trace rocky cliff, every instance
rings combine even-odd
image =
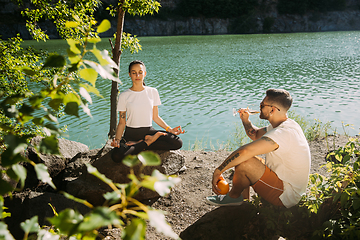
[[[164,18],[155,17],[137,18],[125,18],[124,31],[139,36],[154,36],[187,35],[222,34],[255,33],[278,33],[301,32],[360,30],[360,10],[357,1],[353,0],[347,0],[347,7],[345,11],[317,12],[310,12],[302,15],[292,14],[279,14],[276,7],[279,0],[259,0],[264,7],[245,18],[243,17],[227,19],[198,17],[196,18],[184,18],[168,15]],[[2,17],[0,21],[0,34],[4,40],[19,33],[23,39],[32,39],[25,25],[25,21],[21,15],[21,8],[15,5],[9,0],[0,0],[0,13]],[[54,39],[59,37],[55,26],[49,21],[39,22],[39,26],[45,29],[50,38]],[[162,9],[175,9],[179,0],[161,0]],[[116,30],[116,20],[112,19],[112,30],[110,30],[101,36],[105,37],[113,36]]]

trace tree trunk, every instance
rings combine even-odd
[[[125,13],[122,6],[123,6],[124,0],[121,0],[119,6],[118,12],[117,31],[116,36],[115,45],[112,49],[113,56],[113,60],[117,65],[119,68],[120,66],[121,46],[123,29],[124,19]],[[110,123],[110,127],[109,132],[108,134],[109,138],[113,138],[115,136],[117,123],[117,105],[118,87],[118,83],[114,81],[112,81],[111,93],[110,98],[111,102]],[[115,72],[118,76],[119,75],[119,71],[115,68]]]

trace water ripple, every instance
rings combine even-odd
[[[140,38],[143,49],[138,55],[131,55],[126,52],[122,53],[120,79],[125,83],[119,88],[122,92],[129,87],[130,82],[127,72],[127,63],[135,59],[142,59],[146,64],[148,73],[145,84],[158,88],[163,105],[158,108],[162,117],[171,126],[183,125],[188,133],[182,136],[185,149],[191,148],[196,140],[202,140],[206,143],[226,142],[235,130],[234,123],[240,124],[239,118],[232,117],[231,108],[252,106],[257,109],[264,95],[265,90],[269,88],[284,88],[290,91],[294,98],[293,110],[310,120],[317,118],[324,122],[330,121],[340,131],[342,122],[355,125],[353,130],[349,130],[350,134],[358,134],[360,123],[358,118],[360,111],[358,104],[360,100],[360,46],[359,42],[360,32],[330,32],[326,33],[314,33],[246,35],[188,36],[166,37],[148,37]],[[93,117],[91,120],[82,113],[80,120],[68,118],[61,122],[68,125],[70,139],[82,142],[93,148],[101,146],[105,141],[109,126],[109,99],[110,85],[108,80],[98,79],[97,87],[106,99],[95,99],[91,109]],[[251,120],[257,121],[257,116],[251,116]],[[103,43],[103,48],[108,48],[108,44]]]

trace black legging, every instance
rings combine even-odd
[[[177,136],[169,132],[156,130],[152,127],[146,127],[136,128],[126,127],[124,135],[120,143],[120,148],[116,147],[112,150],[111,157],[114,162],[121,162],[124,157],[128,155],[135,155],[145,150],[176,150],[182,148],[182,140]],[[146,135],[153,135],[158,132],[163,132],[168,134],[164,136],[161,136],[154,142],[149,146],[143,141],[141,141],[133,145],[129,146],[125,144],[125,141],[134,141],[136,142],[140,140],[144,140]]]

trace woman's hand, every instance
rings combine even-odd
[[[182,130],[181,126],[177,126],[177,127],[170,129],[169,132],[175,135],[177,135],[185,133],[185,130]]]
[[[120,147],[120,139],[114,138],[113,139],[111,143],[111,146],[114,147]]]

